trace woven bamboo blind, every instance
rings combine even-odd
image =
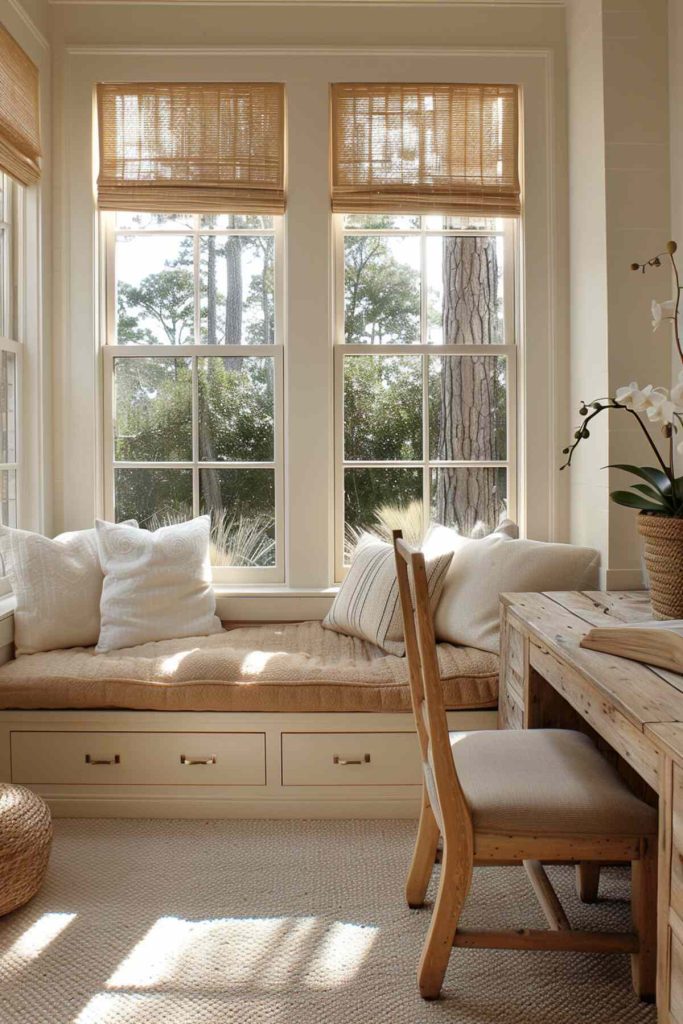
[[[332,85],[332,206],[335,211],[350,213],[392,212],[497,215],[514,215],[520,213],[520,190],[518,164],[518,91],[515,85],[431,84],[350,84]]]
[[[35,65],[4,27],[0,24],[0,169],[25,185],[32,185],[40,179],[40,133],[39,110],[39,72]]]
[[[226,212],[280,214],[285,210],[284,173],[284,86],[274,83],[141,83],[135,84],[98,84],[100,167],[98,182],[98,204],[101,209],[170,212]]]

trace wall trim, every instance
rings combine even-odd
[[[46,50],[50,50],[50,43],[48,39],[40,30],[25,10],[18,0],[7,0],[7,2],[41,47]]]
[[[278,7],[282,6],[327,7],[333,6],[344,7],[390,6],[395,7],[432,7],[436,8],[451,7],[465,7],[469,8],[490,7],[509,8],[510,6],[533,9],[544,8],[565,8],[570,0],[48,0],[50,6],[183,6],[203,6],[250,7],[257,6]]]
[[[546,62],[548,75],[552,73],[552,50],[545,47],[531,48],[497,47],[437,47],[391,46],[385,47],[296,45],[292,46],[257,46],[247,45],[225,46],[161,46],[99,44],[66,46],[65,51],[69,56],[95,56],[99,55],[122,56],[283,56],[366,56],[389,57],[393,56],[430,57],[473,56],[490,57],[503,56],[529,58],[540,58]],[[100,0],[64,0],[68,2],[100,2]],[[116,2],[128,3],[128,0],[116,0]]]

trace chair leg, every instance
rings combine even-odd
[[[429,930],[424,945],[418,971],[418,981],[420,993],[424,999],[431,1000],[439,997],[451,953],[460,915],[471,884],[472,866],[454,862],[449,859],[447,846],[444,853],[438,890]]]
[[[423,784],[421,813],[414,852],[406,884],[406,897],[409,907],[416,908],[423,906],[425,895],[431,876],[435,861],[440,831]]]
[[[596,901],[598,897],[599,884],[600,878],[600,863],[583,861],[576,865],[576,888],[577,894],[582,902],[587,903],[592,903]]]
[[[632,862],[632,912],[634,927],[639,939],[639,952],[631,956],[631,968],[633,987],[640,999],[654,1002],[656,990],[657,922],[657,837],[642,840],[640,859]]]

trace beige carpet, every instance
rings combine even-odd
[[[4,1024],[384,1024],[455,1022],[459,1024],[655,1024],[655,1009],[639,1004],[631,992],[628,957],[567,954],[457,951],[452,957],[442,1001],[425,1005],[416,993],[415,968],[430,912],[408,910],[402,900],[403,877],[411,851],[414,826],[408,822],[228,822],[59,820],[46,886],[30,905],[0,921],[0,1021]],[[512,868],[478,871],[467,914],[467,923],[484,926],[543,925],[523,872]],[[574,898],[568,868],[552,869],[572,923],[617,928],[628,926],[628,879],[622,869],[605,871],[600,906],[585,908]]]

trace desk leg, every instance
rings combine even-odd
[[[575,728],[576,714],[553,688],[529,663],[525,670],[524,717],[524,728]]]
[[[600,864],[595,862],[582,862],[576,865],[576,888],[577,894],[583,903],[592,903],[597,901],[598,895],[600,876]]]

